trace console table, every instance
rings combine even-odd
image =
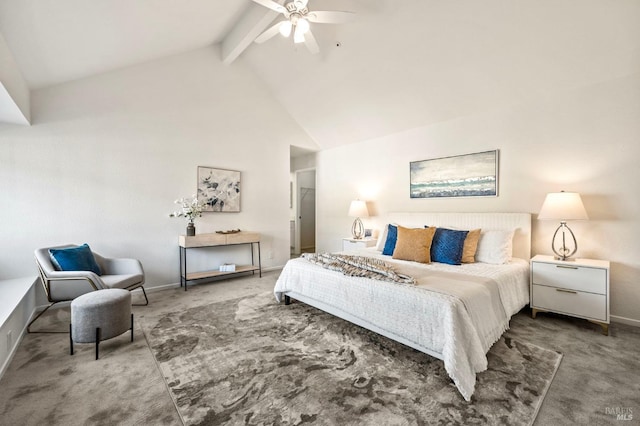
[[[192,281],[216,277],[232,275],[249,272],[255,273],[257,270],[261,278],[260,236],[260,234],[256,232],[241,231],[236,233],[224,234],[214,233],[191,236],[181,235],[179,238],[180,262],[180,283],[187,291],[187,282]],[[188,272],[187,267],[187,250],[192,249],[210,247],[220,247],[245,244],[249,246],[251,251],[251,265],[236,265],[236,270],[231,272],[215,270],[192,272]],[[258,262],[256,266],[254,256],[254,244],[257,244]]]

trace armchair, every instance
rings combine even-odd
[[[116,258],[110,258],[104,257],[92,251],[94,257],[102,272],[101,276],[91,271],[59,271],[54,265],[51,259],[49,250],[78,247],[73,245],[63,245],[54,247],[42,248],[35,250],[35,258],[43,288],[50,304],[29,323],[26,331],[31,332],[30,328],[33,323],[53,305],[60,302],[70,301],[83,294],[96,290],[116,288],[130,290],[141,289],[145,299],[144,305],[148,305],[148,299],[143,285],[145,281],[144,271],[140,262],[136,259]]]

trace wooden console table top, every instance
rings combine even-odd
[[[180,247],[188,248],[197,247],[204,247],[239,244],[256,243],[260,243],[260,232],[242,231],[241,232],[228,234],[210,233],[200,234],[193,236],[180,235],[179,242]]]

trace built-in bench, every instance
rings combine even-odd
[[[26,330],[27,325],[36,308],[36,286],[39,282],[38,278],[32,277],[21,278],[6,280],[0,280],[0,378],[3,375],[20,341]]]

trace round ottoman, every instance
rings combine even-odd
[[[71,303],[70,346],[70,354],[73,355],[73,343],[96,343],[96,359],[99,359],[99,342],[118,336],[127,331],[131,330],[131,341],[133,341],[133,315],[131,311],[131,293],[123,289],[103,289],[84,294],[74,299]]]

